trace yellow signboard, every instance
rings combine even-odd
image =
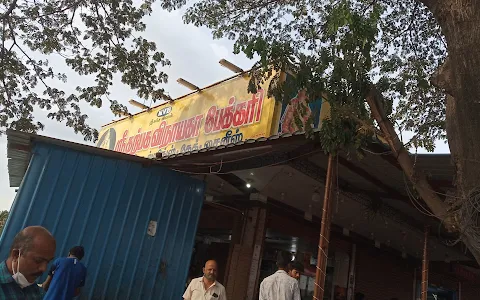
[[[249,78],[240,76],[235,78],[174,101],[153,108],[149,110],[102,127],[97,145],[99,147],[125,153],[146,157],[155,157],[159,151],[164,156],[239,142],[249,139],[272,136],[272,124],[275,107],[275,100],[266,96],[269,80],[263,84],[261,89],[255,94],[249,94],[247,90]]]

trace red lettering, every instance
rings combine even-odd
[[[264,93],[262,89],[260,89],[254,97],[256,98],[257,102],[257,107],[256,120],[254,121],[258,122],[260,121],[263,105],[263,97]]]
[[[203,117],[203,115],[197,115],[195,119],[195,128],[193,136],[196,137],[199,135],[199,132],[201,125]]]
[[[217,109],[217,107],[215,106],[211,106],[207,113],[205,124],[205,133],[207,133],[207,134],[213,131],[214,130],[215,122],[215,117]]]

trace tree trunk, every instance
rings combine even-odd
[[[457,198],[462,199],[467,199],[473,191],[480,189],[480,177],[477,172],[480,167],[480,50],[480,0],[445,0],[436,5],[432,12],[440,25],[447,41],[448,59],[436,75],[433,82],[448,93],[447,100],[447,107],[446,126],[449,146],[456,172]],[[478,249],[472,250],[474,242],[479,243],[471,238],[465,242],[479,262]]]
[[[383,108],[383,103],[381,94],[376,89],[373,85],[366,99],[371,110],[372,116],[377,122],[399,164],[406,175],[415,187],[420,196],[436,217],[440,219],[445,226],[449,231],[462,232],[463,228],[459,227],[452,214],[449,214],[447,205],[439,197],[427,181],[425,176],[421,170],[416,169],[407,149],[405,149],[396,132],[393,125],[386,115]],[[460,237],[480,265],[480,251],[475,246],[471,236],[461,234]]]
[[[471,195],[472,191],[480,190],[480,177],[476,174],[480,166],[480,25],[480,0],[419,0],[429,8],[440,25],[447,41],[448,58],[432,80],[432,84],[445,90],[447,94],[447,135],[452,159],[456,169],[457,198],[464,201]],[[379,95],[374,86],[367,100],[374,117],[378,122],[403,170],[414,185],[422,198],[435,215],[442,219],[447,216],[448,209],[445,203],[435,194],[423,175],[415,170],[411,159],[398,138],[391,123],[386,117],[379,99]],[[460,236],[480,265],[480,249],[478,249],[480,234],[470,235],[461,234]],[[448,229],[463,233],[462,223],[449,218],[445,221]]]
[[[480,38],[480,1],[472,0],[441,0],[432,11],[442,29],[447,41],[448,58],[432,82],[439,87],[445,89],[448,94],[447,105],[447,135],[452,156],[457,172],[456,183],[461,197],[467,197],[472,190],[480,188],[480,178],[477,174],[477,170],[480,166]]]
[[[441,220],[446,220],[448,216],[447,206],[438,196],[430,186],[425,176],[422,171],[414,168],[414,165],[408,151],[400,140],[391,121],[387,117],[383,107],[382,95],[372,86],[366,100],[371,110],[372,115],[377,122],[399,164],[409,180],[414,184],[418,192],[433,213]],[[447,222],[449,227],[453,226],[452,222]]]

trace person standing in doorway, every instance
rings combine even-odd
[[[278,271],[272,275],[265,278],[262,282],[260,286],[259,300],[301,300],[300,291],[298,281],[287,274],[287,269],[289,264],[291,260],[292,255],[287,252],[282,251],[278,254],[276,263]]]
[[[304,271],[304,265],[297,261],[292,261],[288,266],[288,275],[297,280],[301,279],[300,278],[300,277]]]
[[[204,299],[226,300],[226,292],[224,286],[217,281],[216,280],[218,268],[216,260],[210,260],[205,263],[203,270],[203,276],[198,278],[192,279],[185,292],[182,299],[189,300],[206,300]]]
[[[70,249],[68,257],[60,258],[56,259],[53,264],[46,280],[42,285],[46,293],[44,300],[68,300],[72,299],[80,294],[80,289],[84,286],[87,270],[85,266],[80,261],[84,256],[84,248],[81,246],[76,246]]]
[[[56,241],[49,231],[43,227],[39,226],[31,226],[24,229],[16,235],[11,246],[9,256],[7,260],[0,263],[0,299],[14,300],[19,299],[39,300],[44,298],[44,291],[34,281],[46,271],[48,264],[54,257],[56,246]]]

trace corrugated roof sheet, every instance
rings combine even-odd
[[[32,150],[35,143],[44,143],[59,146],[78,151],[98,155],[105,157],[124,160],[132,162],[136,162],[146,164],[162,164],[154,160],[99,148],[92,146],[67,141],[39,135],[32,134],[11,130],[7,130],[7,148],[8,168],[10,179],[10,187],[19,187],[26,171],[30,160]]]

